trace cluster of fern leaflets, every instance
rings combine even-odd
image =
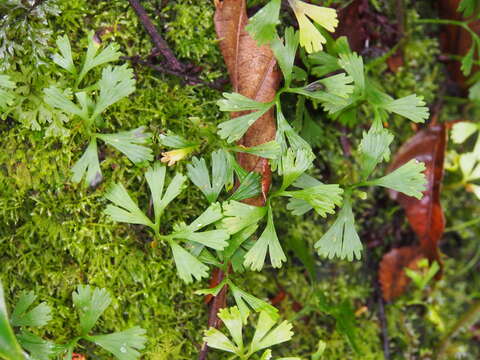
[[[261,311],[259,315],[258,320],[252,340],[248,345],[244,343],[243,336],[243,327],[246,323],[248,319],[242,317],[241,313],[237,307],[233,307],[220,310],[218,315],[228,330],[232,339],[230,339],[224,333],[212,327],[205,332],[204,340],[210,347],[234,354],[231,359],[249,360],[255,353],[262,352],[259,359],[267,360],[272,358],[272,351],[270,347],[290,340],[293,335],[291,322],[285,321],[274,327],[277,321],[276,318],[272,318],[267,312]],[[278,358],[278,360],[301,360],[297,357],[290,357],[288,358]]]
[[[380,186],[420,198],[425,187],[424,164],[412,161],[384,176],[374,176],[378,165],[389,159],[393,134],[383,126],[391,114],[396,114],[414,122],[424,122],[429,114],[424,102],[414,94],[395,100],[369,79],[368,71],[361,56],[351,51],[345,38],[327,41],[327,52],[313,53],[307,58],[311,65],[310,73],[318,79],[306,84],[307,72],[293,64],[303,35],[287,27],[282,40],[277,34],[268,9],[278,7],[279,1],[272,1],[251,20],[248,30],[258,41],[270,43],[284,76],[284,85],[277,93],[274,100],[268,103],[257,102],[237,93],[224,93],[218,104],[221,111],[248,113],[218,125],[218,136],[225,141],[223,148],[211,153],[209,170],[207,157],[194,158],[187,166],[189,179],[198,187],[210,205],[199,217],[189,224],[180,223],[173,226],[173,232],[163,233],[160,219],[165,206],[178,195],[188,178],[177,173],[162,196],[166,169],[157,163],[144,174],[151,191],[155,214],[154,219],[147,217],[129,197],[122,185],[115,185],[106,196],[115,205],[108,205],[107,212],[113,220],[145,225],[151,229],[155,243],[170,247],[180,278],[188,282],[206,277],[210,265],[223,270],[228,276],[214,288],[199,290],[198,294],[217,295],[223,287],[228,286],[238,308],[231,309],[245,323],[251,310],[261,313],[261,317],[279,318],[276,309],[264,301],[239,288],[234,281],[235,276],[248,270],[259,271],[263,269],[268,257],[272,267],[279,268],[288,259],[275,228],[274,208],[278,197],[289,197],[288,208],[294,215],[301,216],[313,210],[322,217],[336,215],[336,219],[328,231],[316,242],[315,247],[320,256],[351,260],[361,258],[362,242],[356,231],[353,204],[356,198],[363,196],[362,187]],[[369,130],[364,133],[357,150],[357,161],[360,177],[344,184],[326,184],[308,174],[315,158],[311,145],[294,128],[284,115],[282,105],[282,94],[292,94],[321,106],[331,119],[343,121],[355,116],[360,106],[369,106],[375,115]],[[258,195],[261,190],[259,174],[245,172],[232,156],[236,152],[246,152],[269,159],[270,164],[280,178],[280,186],[269,190],[264,207],[252,206],[239,201]],[[243,136],[251,125],[271,108],[276,110],[277,130],[275,140],[256,147],[246,148],[232,144]],[[247,359],[253,350],[244,351],[238,338],[231,344],[215,330],[210,330],[206,338],[210,346],[235,353],[238,357]],[[235,176],[239,185],[233,193],[228,194],[233,188]],[[225,321],[231,314],[225,311],[219,315]],[[269,358],[271,353],[264,353],[263,357]]]
[[[72,181],[79,182],[84,176],[86,183],[92,186],[96,185],[102,178],[98,156],[97,143],[101,140],[126,155],[134,164],[153,160],[152,150],[146,146],[150,142],[151,135],[142,126],[136,129],[110,134],[100,132],[104,121],[102,115],[107,108],[134,92],[135,88],[135,81],[133,77],[133,71],[125,65],[103,67],[100,80],[85,87],[80,87],[91,70],[95,68],[117,60],[121,54],[115,44],[111,44],[99,51],[100,45],[95,42],[93,33],[90,33],[87,51],[80,68],[74,65],[70,42],[67,36],[57,38],[57,45],[60,53],[54,55],[53,61],[71,75],[72,81],[61,88],[57,86],[52,86],[44,90],[46,103],[53,107],[61,110],[73,120],[78,120],[80,135],[86,139],[88,145],[84,153],[72,168]]]
[[[114,221],[145,226],[150,231],[153,248],[163,246],[170,250],[180,278],[187,283],[207,278],[210,267],[220,268],[228,275],[215,288],[199,290],[198,294],[216,295],[224,286],[228,287],[237,305],[218,314],[233,336],[233,342],[217,330],[209,329],[204,337],[210,346],[234,353],[239,359],[248,359],[256,352],[263,351],[261,359],[271,359],[270,346],[291,339],[291,325],[285,322],[271,330],[279,315],[276,308],[237,286],[234,277],[247,271],[261,271],[267,262],[267,253],[271,267],[280,268],[288,259],[276,230],[274,211],[281,197],[289,198],[287,208],[293,215],[302,216],[312,211],[324,218],[336,216],[332,224],[314,246],[321,257],[354,260],[362,257],[362,243],[355,227],[355,202],[366,194],[361,189],[379,185],[420,199],[426,183],[423,163],[412,161],[383,176],[377,176],[376,170],[381,163],[388,160],[394,136],[384,125],[393,113],[416,123],[425,121],[429,114],[422,99],[413,94],[399,99],[392,98],[370,79],[362,57],[350,49],[345,37],[334,40],[314,26],[312,21],[332,33],[338,23],[335,10],[305,3],[299,0],[288,0],[301,29],[285,28],[281,38],[277,32],[279,22],[280,0],[272,0],[250,20],[247,29],[255,40],[272,48],[284,78],[284,83],[271,102],[265,103],[255,101],[237,93],[224,93],[218,104],[221,111],[248,113],[219,124],[217,133],[223,144],[208,156],[194,157],[187,165],[187,174],[171,173],[161,163],[155,162],[145,170],[145,179],[150,192],[153,213],[149,216],[146,203],[139,206],[121,183],[113,184],[104,196],[110,203],[104,212]],[[73,166],[71,180],[77,183],[84,178],[87,185],[94,186],[102,179],[98,150],[99,141],[115,148],[136,164],[152,162],[154,158],[149,144],[154,136],[143,127],[114,133],[104,133],[104,115],[111,106],[134,92],[135,84],[132,70],[126,65],[111,65],[121,57],[116,44],[101,47],[90,32],[86,54],[80,62],[74,56],[68,36],[59,37],[56,42],[59,52],[53,56],[53,62],[60,67],[63,74],[56,84],[44,89],[44,102],[65,115],[71,131],[70,136],[78,136],[87,148]],[[355,119],[361,107],[368,107],[374,115],[373,121],[358,144],[355,159],[360,176],[351,178],[349,182],[328,184],[314,177],[311,172],[315,158],[311,143],[298,132],[286,115],[282,100],[286,95],[298,97],[301,112],[307,113],[305,102],[311,102],[314,107],[323,109],[326,117],[346,123]],[[142,333],[138,329],[110,335],[89,335],[90,330],[110,302],[108,293],[80,286],[72,299],[80,314],[81,333],[77,339],[60,350],[70,354],[79,339],[95,342],[122,360],[136,358],[136,349],[143,348]],[[161,220],[167,208],[184,190],[189,180],[200,190],[209,205],[191,222],[166,226]],[[269,160],[277,185],[265,193],[265,206],[251,206],[240,201],[262,194],[259,174],[245,171],[237,162],[234,155],[239,152],[253,154]],[[234,145],[259,118],[273,108],[277,127],[275,140],[253,147]],[[198,149],[198,145],[172,134],[163,134],[158,142],[175,149],[165,153],[162,161],[172,165]],[[13,102],[12,91],[16,85],[10,78],[0,75],[0,110],[7,111]],[[246,323],[251,310],[260,313],[258,325],[251,344],[244,347],[240,327]],[[31,350],[29,343],[41,344],[26,332],[18,337],[24,349]],[[306,70],[294,64],[300,46],[306,50],[303,57],[308,66]],[[53,345],[41,343],[46,355],[39,360],[48,359]],[[11,326],[24,326],[17,321],[19,310],[12,315]],[[28,295],[23,300],[25,311],[35,299]]]
[[[327,52],[317,52],[309,55],[310,73],[319,79],[305,85],[306,71],[297,67],[294,62],[300,40],[305,29],[300,28],[300,35],[291,28],[285,29],[284,40],[280,39],[273,24],[277,24],[278,12],[268,11],[277,7],[278,1],[271,1],[251,19],[248,30],[253,37],[261,43],[269,42],[284,76],[284,85],[277,93],[274,101],[267,103],[259,103],[235,93],[226,93],[218,105],[222,111],[252,111],[247,114],[220,124],[218,134],[228,142],[235,141],[245,134],[250,125],[270,108],[275,106],[277,122],[276,141],[282,151],[271,163],[283,180],[281,188],[270,192],[267,204],[267,227],[260,237],[254,249],[246,258],[246,264],[254,270],[260,270],[268,248],[273,267],[279,267],[286,258],[275,234],[271,208],[273,198],[280,196],[290,197],[288,208],[294,215],[302,215],[313,209],[322,217],[338,212],[337,220],[315,245],[319,255],[334,258],[360,259],[362,246],[355,228],[352,199],[361,187],[372,186],[382,186],[420,198],[426,182],[422,173],[425,169],[424,164],[413,161],[383,177],[371,178],[376,167],[390,156],[389,147],[393,140],[393,134],[383,126],[391,114],[400,115],[414,122],[424,122],[429,113],[423,101],[414,94],[395,100],[368,78],[368,71],[361,56],[350,50],[346,37],[327,41]],[[360,169],[361,178],[354,182],[345,184],[325,184],[307,174],[314,158],[311,145],[297,133],[284,116],[281,104],[281,95],[292,93],[309,100],[316,105],[321,105],[328,117],[341,121],[356,116],[360,106],[369,106],[375,115],[371,129],[364,133],[357,150],[357,162]],[[328,18],[331,9],[322,8],[296,1],[291,1],[292,6],[301,6],[305,14],[315,20],[322,11]],[[293,191],[286,188],[291,185],[301,189]]]
[[[50,307],[44,302],[32,307],[37,297],[33,292],[22,292],[10,317],[8,315],[4,297],[2,284],[0,282],[0,357],[11,360],[22,360],[26,359],[39,360],[46,360],[60,357],[71,360],[73,352],[79,345],[80,340],[94,343],[112,354],[119,360],[136,360],[140,355],[139,350],[143,349],[146,341],[145,330],[139,327],[135,327],[119,332],[108,334],[90,334],[100,317],[113,300],[105,289],[94,288],[80,285],[72,295],[73,303],[79,316],[79,324],[78,335],[66,344],[56,344],[50,340],[46,340],[32,332],[32,329],[44,327],[52,318]]]

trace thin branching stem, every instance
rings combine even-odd
[[[476,32],[470,28],[469,23],[468,21],[464,21],[447,19],[419,19],[414,21],[417,23],[430,24],[449,25],[458,26],[462,28],[468,32],[472,37],[473,41],[475,41],[479,46],[480,44],[480,38]]]
[[[479,223],[480,223],[480,217],[478,217],[471,220],[449,227],[445,229],[445,233],[450,232],[452,232],[462,230],[471,226],[476,225]]]
[[[170,48],[167,43],[159,33],[142,5],[141,5],[139,0],[129,0],[129,2],[139,18],[143,26],[151,38],[155,46],[156,50],[158,50],[168,63],[173,71],[185,72],[185,65],[180,62],[175,56],[173,52]]]
[[[480,315],[480,301],[476,301],[467,311],[452,327],[445,335],[441,340],[437,348],[436,355],[437,353],[436,359],[440,360],[444,358],[446,354],[451,340],[463,328],[474,322]]]

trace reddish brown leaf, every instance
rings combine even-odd
[[[434,124],[425,129],[421,130],[401,147],[391,165],[389,171],[394,170],[412,159],[424,162],[426,167],[425,174],[427,181],[426,189],[421,200],[393,191],[390,192],[391,197],[399,202],[404,209],[408,220],[410,224],[420,240],[420,247],[428,259],[440,261],[438,250],[438,242],[443,234],[445,223],[442,209],[440,203],[440,188],[443,176],[443,167],[445,151],[446,133],[444,124]]]
[[[223,1],[215,1],[216,11],[214,17],[215,28],[220,41],[220,48],[227,67],[234,91],[260,102],[269,102],[274,99],[280,80],[280,76],[273,53],[268,46],[258,47],[256,43],[245,30],[248,21],[245,0],[238,1],[234,0],[225,0]],[[248,171],[256,171],[262,175],[261,188],[261,194],[257,197],[245,200],[244,202],[262,207],[265,203],[271,182],[271,170],[267,159],[241,153],[238,156],[239,164]],[[255,146],[275,139],[276,129],[273,108],[254,123],[238,143],[243,146]],[[212,288],[219,284],[224,277],[224,273],[216,268],[209,283]],[[246,112],[232,113],[233,118],[245,114]],[[211,295],[206,297],[205,301],[209,303],[212,299]]]
[[[292,305],[292,310],[295,312],[300,312],[303,308],[302,304],[297,301],[294,301]],[[309,318],[308,317],[304,317],[304,319],[306,322]]]
[[[220,41],[220,48],[226,64],[234,91],[260,102],[269,102],[273,100],[279,85],[280,77],[275,58],[269,46],[258,46],[255,40],[244,30],[248,20],[246,10],[246,0],[226,0],[215,2],[216,8],[214,19],[216,31]],[[275,139],[276,128],[273,108],[251,126],[238,144],[248,147],[255,146]],[[238,158],[239,164],[248,171],[256,171],[262,175],[262,192],[266,184],[270,185],[271,177],[270,169],[259,157],[248,154],[239,153]],[[244,201],[250,204],[260,206],[264,204],[264,196],[261,195],[255,198]],[[233,118],[245,114],[245,112],[231,114]]]
[[[390,190],[391,197],[399,202],[405,211],[406,216],[420,243],[419,246],[403,248],[401,249],[416,249],[418,256],[428,258],[430,262],[435,261],[442,265],[438,248],[438,243],[444,231],[445,223],[444,217],[440,202],[440,189],[443,176],[443,169],[446,139],[445,124],[432,123],[429,127],[421,130],[401,147],[388,170],[392,171],[414,158],[425,163],[426,168],[425,173],[427,184],[421,200]],[[384,298],[389,301],[403,292],[408,282],[402,269],[418,257],[410,250],[394,249],[383,257],[379,272],[379,277],[382,287]]]
[[[214,268],[210,279],[209,288],[213,288],[220,284],[222,280],[223,282],[224,276],[224,272],[222,271],[218,268]],[[209,304],[213,297],[213,295],[209,294],[207,295],[206,295],[204,300],[206,304]]]
[[[280,289],[278,293],[272,298],[270,299],[270,303],[274,306],[280,305],[285,299],[287,297],[287,293],[282,289]]]
[[[258,102],[269,102],[274,99],[281,79],[276,60],[269,46],[258,46],[255,40],[249,35],[245,29],[248,21],[245,0],[215,0],[216,11],[214,17],[215,28],[220,42],[220,48],[223,55],[234,91]],[[248,154],[240,153],[236,156],[240,166],[249,171],[254,171],[261,174],[261,195],[243,201],[249,204],[259,206],[264,206],[271,181],[271,171],[268,160]],[[272,108],[255,122],[247,131],[238,144],[247,147],[256,146],[275,139],[276,131],[276,122],[274,116],[274,109]],[[226,299],[227,287],[225,286],[216,297],[205,299],[211,303],[208,326],[218,327],[220,323],[217,314],[220,309],[226,306]],[[211,286],[218,284],[225,274],[219,269],[212,278]],[[208,346],[203,344],[198,360],[206,359]],[[248,112],[231,113],[233,119]]]
[[[386,61],[390,71],[394,73],[398,72],[399,69],[403,66],[404,66],[404,62],[403,55],[401,51],[397,51],[396,53],[389,57]]]
[[[418,246],[405,246],[407,247],[396,248],[391,250],[386,254],[383,257],[379,267],[379,280],[382,290],[383,297],[386,301],[390,301],[404,293],[410,281],[404,270],[405,268],[416,269],[417,260],[418,262],[423,256],[422,252]]]
[[[81,354],[73,353],[72,356],[72,360],[86,360],[86,357],[85,356]]]

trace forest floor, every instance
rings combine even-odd
[[[152,249],[149,235],[142,226],[114,223],[103,213],[107,203],[103,194],[112,183],[121,181],[139,203],[146,203],[148,191],[143,176],[145,167],[132,165],[126,158],[111,148],[99,147],[104,181],[93,189],[70,182],[70,167],[83,152],[85,143],[66,133],[63,122],[50,119],[33,105],[17,117],[0,120],[0,275],[10,307],[23,290],[32,290],[53,308],[53,319],[41,334],[61,342],[75,333],[76,316],[72,311],[71,293],[79,283],[108,289],[114,301],[99,322],[98,331],[120,330],[137,324],[147,330],[148,340],[143,358],[155,360],[170,359],[196,359],[207,324],[208,308],[196,290],[208,287],[207,279],[193,286],[184,284],[178,277],[169,249]],[[292,354],[307,359],[314,353],[320,340],[327,344],[322,359],[432,359],[442,340],[480,294],[479,227],[461,225],[480,216],[479,200],[462,188],[448,185],[456,183],[453,175],[447,171],[441,198],[448,227],[440,243],[444,268],[443,278],[420,289],[413,288],[395,302],[383,302],[378,281],[378,269],[381,258],[391,248],[414,243],[415,237],[400,206],[381,188],[370,190],[368,200],[354,202],[357,229],[365,248],[362,260],[353,262],[319,258],[312,247],[332,223],[315,214],[294,217],[282,206],[274,208],[278,235],[284,239],[284,247],[289,254],[287,263],[279,270],[266,266],[265,271],[239,279],[239,286],[254,290],[257,297],[274,302],[284,318],[293,322],[295,335],[291,342],[278,347],[277,354]],[[225,65],[218,46],[213,20],[216,5],[210,0],[143,1],[147,13],[178,59],[196,69],[197,85],[184,76],[157,71],[134,59],[145,58],[151,53],[153,43],[127,0],[49,0],[59,14],[48,13],[31,20],[34,33],[25,34],[25,53],[0,70],[30,84],[29,94],[32,105],[46,84],[62,76],[50,60],[57,36],[69,35],[73,53],[79,56],[86,51],[88,31],[96,32],[104,43],[115,42],[135,71],[136,89],[132,95],[111,107],[105,118],[106,128],[135,128],[145,125],[156,137],[168,130],[201,144],[198,154],[216,149],[216,125],[228,118],[228,114],[220,112],[216,104],[223,91],[230,91]],[[402,1],[406,27],[402,53],[403,66],[393,70],[385,61],[371,69],[370,76],[392,96],[401,97],[414,92],[433,106],[446,88],[447,67],[442,61],[437,27],[418,24],[414,19],[438,16],[429,1]],[[312,107],[311,115],[318,128],[314,141],[315,163],[320,172],[338,179],[350,176],[353,155],[347,149],[356,147],[370,120],[361,117],[349,124],[334,122]],[[188,187],[166,210],[163,222],[192,221],[207,204],[198,189]],[[447,358],[480,359],[480,330],[469,324],[451,338]],[[392,153],[414,134],[418,127],[394,118],[388,125],[395,135]],[[371,12],[394,24],[398,21],[395,1],[370,1]],[[385,38],[361,52],[367,62],[386,52],[393,41]],[[446,102],[438,115],[441,122],[463,118],[458,102]],[[110,359],[109,354],[94,352],[90,345],[85,344],[81,351],[89,359]],[[153,141],[154,156],[158,159],[165,148]],[[172,167],[185,174],[187,162],[181,161]],[[31,44],[42,48],[38,59],[31,55]],[[326,1],[342,7],[349,1]],[[305,249],[302,257],[296,250],[299,246]],[[251,1],[252,8],[265,2]],[[22,45],[22,40],[14,35],[14,42]],[[4,39],[0,33],[0,51]]]

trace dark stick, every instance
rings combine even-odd
[[[141,5],[139,0],[128,0],[152,40],[154,44],[154,49],[149,57],[148,61],[143,60],[137,56],[129,58],[124,57],[124,59],[128,59],[135,63],[147,66],[157,71],[168,74],[177,76],[183,78],[186,84],[191,85],[195,85],[197,84],[204,85],[217,90],[222,90],[226,82],[223,78],[213,82],[207,82],[202,80],[192,73],[190,68],[178,60],[166,42],[159,33],[150,19],[143,6]],[[165,59],[163,65],[154,64],[151,59],[160,53]]]
[[[387,321],[385,311],[385,304],[379,282],[378,281],[375,275],[374,275],[372,279],[372,283],[374,290],[372,294],[372,300],[378,303],[378,317],[380,322],[380,326],[382,343],[382,347],[384,355],[384,360],[390,360],[389,339],[388,331],[387,326]],[[367,275],[372,274],[378,274],[378,263],[373,257],[371,252],[367,246],[365,253],[366,262],[365,263],[365,270],[367,271]],[[374,232],[369,232],[368,238],[369,236],[371,238]]]
[[[121,59],[130,61],[134,64],[146,66],[156,71],[167,74],[176,76],[182,78],[187,85],[203,85],[211,88],[217,90],[223,90],[224,86],[228,81],[228,79],[222,78],[216,80],[212,82],[208,82],[201,79],[194,75],[180,71],[178,71],[168,68],[168,65],[164,66],[157,64],[152,63],[151,61],[142,59],[140,56],[134,56],[130,57],[122,56]]]
[[[183,78],[188,85],[202,85],[218,90],[223,90],[224,86],[227,81],[225,79],[221,78],[213,82],[209,82],[202,80],[196,76],[185,73],[171,69],[158,65],[153,64],[146,62],[142,64],[154,69],[153,70]]]
[[[158,32],[139,0],[128,0],[130,4],[133,8],[143,25],[145,29],[149,35],[152,39],[156,49],[160,52],[170,66],[174,71],[183,72],[185,71],[185,67],[182,63],[178,61],[173,52],[170,48],[166,42]]]
[[[385,310],[384,306],[385,304],[383,299],[379,288],[377,284],[377,288],[378,304],[378,314],[380,322],[381,327],[381,331],[382,343],[384,355],[385,360],[389,360],[390,358],[389,345],[389,339],[386,320]]]
[[[217,328],[220,326],[220,320],[218,317],[218,311],[227,306],[226,305],[227,285],[225,285],[219,293],[212,299],[209,312],[208,324],[208,328],[212,327]],[[198,360],[206,360],[208,353],[208,347],[206,343],[203,343],[199,355]],[[222,270],[219,270],[218,277],[220,283],[224,279],[224,274]]]
[[[405,7],[404,0],[397,0],[396,4],[396,8],[398,25],[398,30],[400,34],[401,37],[403,37],[405,33]]]

